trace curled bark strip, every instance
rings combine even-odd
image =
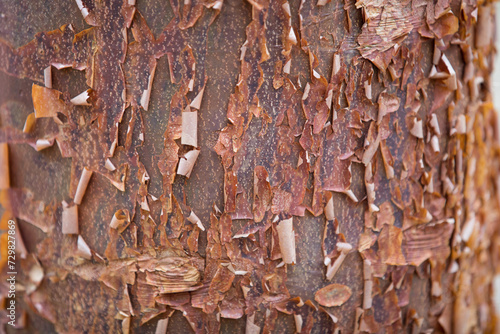
[[[276,228],[278,233],[279,239],[280,248],[283,259],[284,262],[288,264],[295,264],[296,262],[295,237],[295,233],[293,227],[293,218],[288,218],[290,219],[283,220],[279,222]]]
[[[494,270],[498,266],[500,181],[498,118],[492,107],[491,72],[493,62],[494,12],[491,1],[329,1],[252,0],[224,5],[222,0],[148,1],[123,0],[109,1],[78,0],[71,6],[39,6],[20,0],[4,5],[0,60],[6,92],[0,105],[0,223],[1,265],[8,265],[9,226],[16,226],[18,279],[26,293],[24,305],[41,317],[19,316],[17,325],[38,329],[47,318],[57,332],[136,332],[147,322],[158,331],[209,333],[244,327],[250,332],[351,332],[494,332],[496,324],[493,304]],[[33,33],[33,27],[46,26],[47,14],[83,19],[90,27],[80,31],[68,24],[51,31]],[[97,305],[109,305],[96,316],[89,313]],[[75,201],[58,205],[67,192]]]
[[[61,216],[62,224],[62,234],[79,234],[78,213],[78,206],[74,204],[70,205],[63,201],[62,206],[62,218]]]
[[[78,185],[75,194],[74,198],[74,202],[77,204],[81,204],[81,202],[86,191],[89,182],[93,172],[85,167],[82,170],[82,171]]]

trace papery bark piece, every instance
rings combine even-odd
[[[351,289],[348,286],[340,284],[331,284],[319,290],[315,294],[315,299],[319,304],[323,306],[330,307],[339,306],[345,303],[351,297],[352,293]]]
[[[184,156],[179,159],[179,162],[177,170],[177,174],[185,176],[188,178],[190,177],[192,171],[197,159],[200,152],[200,150],[196,149],[194,149],[184,154]]]
[[[378,121],[376,121],[380,124],[384,116],[388,115],[388,114],[396,112],[399,108],[400,103],[400,99],[396,96],[391,94],[389,94],[386,92],[382,92],[379,96],[378,103],[379,106]]]
[[[70,100],[71,103],[75,105],[79,105],[88,106],[91,104],[89,102],[88,104],[89,94],[91,90],[89,89],[87,89],[87,90],[81,93]]]
[[[199,112],[195,111],[186,110],[182,112],[182,130],[181,143],[184,145],[188,145],[196,147],[198,146],[197,137],[197,129],[198,113]],[[189,109],[189,107],[186,108]]]
[[[276,227],[277,232],[278,232],[280,248],[283,259],[284,262],[288,264],[295,264],[296,262],[295,237],[295,233],[293,227],[293,217],[285,220],[280,221]]]
[[[192,210],[187,218],[188,222],[189,221],[193,224],[197,226],[200,230],[205,231],[205,228],[201,221],[198,217]]]
[[[63,201],[62,206],[62,218],[61,216],[62,224],[62,234],[79,234],[78,215],[78,207],[76,204],[70,205]]]
[[[337,272],[339,269],[348,253],[353,249],[352,245],[342,242],[338,242],[336,245],[337,250],[341,253],[340,254],[335,260],[332,264],[328,264],[327,268],[326,277],[327,280],[331,280]]]
[[[169,318],[164,318],[166,319],[162,319],[158,320],[157,325],[155,330],[155,334],[166,334],[169,320]]]
[[[48,88],[34,84],[33,83],[32,90],[32,96],[33,104],[35,111],[35,118],[52,117],[56,117],[58,113],[64,114],[66,109],[65,102],[60,99],[61,92]]]
[[[195,110],[200,110],[203,96],[206,85],[206,80],[203,86],[191,103],[190,106],[192,108],[197,109]]]
[[[35,144],[35,149],[36,151],[40,151],[52,146],[54,144],[54,140],[42,139],[38,139]]]
[[[74,198],[74,202],[77,204],[81,204],[81,202],[85,193],[87,187],[93,172],[86,167],[85,166],[82,170],[82,171],[78,185],[75,194]]]
[[[32,131],[34,127],[36,118],[35,115],[35,113],[33,112],[28,115],[26,119],[25,124],[23,128],[23,133],[28,133]]]
[[[395,226],[391,225],[385,225],[382,229],[378,238],[379,251],[378,254],[380,255],[382,262],[383,262],[389,265],[406,265],[406,260],[401,249],[403,238],[403,233],[401,229]]]
[[[76,255],[86,259],[89,260],[92,258],[92,253],[88,245],[83,238],[79,234],[77,241],[77,250]]]
[[[119,233],[121,233],[127,228],[130,223],[130,219],[128,210],[120,209],[114,213],[109,226],[114,229],[118,230]]]

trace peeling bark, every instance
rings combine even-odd
[[[123,332],[268,333],[272,332],[331,333],[429,332],[460,333],[492,332],[498,329],[491,293],[500,249],[499,138],[496,115],[491,102],[490,74],[493,57],[493,7],[491,1],[382,1],[194,0],[179,2],[119,0],[114,1],[28,2],[24,0],[5,4],[0,45],[0,80],[7,89],[0,96],[0,233],[2,280],[7,279],[8,220],[13,219],[17,228],[16,268],[19,290],[16,294],[17,327],[24,332],[96,333]],[[1,296],[8,306],[7,285],[2,285]],[[1,323],[9,329],[3,309]]]

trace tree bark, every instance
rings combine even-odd
[[[493,65],[494,9],[490,1],[459,0],[427,1],[275,0],[105,1],[1,1],[0,78],[0,126],[1,249],[2,283],[15,271],[16,297],[10,299],[8,283],[2,284],[2,331],[12,332],[8,307],[15,300],[15,327],[26,333],[129,333],[215,333],[365,333],[473,333],[498,331],[493,295],[500,248],[499,139],[496,114],[491,103],[490,74]],[[9,231],[15,229],[15,265],[8,262]]]

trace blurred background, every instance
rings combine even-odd
[[[493,101],[495,105],[496,109],[500,111],[500,58],[498,54],[500,50],[500,23],[499,25],[500,19],[500,2],[496,2],[496,15],[497,19],[496,32],[496,38],[497,54],[494,69],[492,90],[493,94]]]

